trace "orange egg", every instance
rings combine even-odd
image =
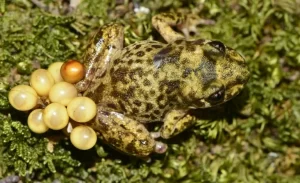
[[[74,60],[70,60],[66,62],[61,66],[61,70],[60,70],[62,78],[67,82],[72,83],[76,83],[81,80],[82,80],[85,74],[84,66],[78,61]]]

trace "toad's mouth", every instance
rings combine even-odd
[[[235,97],[243,90],[244,86],[243,84],[238,84],[240,85],[236,85],[229,87],[231,88],[226,88],[226,90],[223,96],[217,101],[213,102],[208,100],[208,98],[204,98],[193,101],[191,106],[187,107],[190,109],[196,109],[203,108],[201,109],[209,108],[211,107],[220,105],[227,102]]]

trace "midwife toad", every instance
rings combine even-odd
[[[195,118],[188,113],[188,109],[201,108],[206,108],[221,104],[231,99],[241,91],[249,77],[249,72],[242,56],[234,50],[217,41],[204,40],[186,41],[184,36],[174,31],[170,26],[187,25],[185,16],[165,13],[157,15],[152,18],[153,25],[167,42],[167,44],[155,41],[142,41],[123,48],[123,27],[116,23],[107,25],[101,28],[93,39],[84,59],[86,70],[85,79],[76,84],[79,91],[84,91],[84,95],[94,100],[98,106],[98,112],[95,120],[91,125],[99,134],[102,139],[117,149],[128,154],[139,157],[146,157],[153,152],[162,153],[166,151],[167,145],[155,140],[159,137],[166,139],[170,138],[188,128],[195,122]],[[150,133],[143,124],[154,121],[164,121],[159,133]]]

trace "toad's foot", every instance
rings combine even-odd
[[[160,136],[165,139],[168,139],[180,133],[186,129],[191,126],[196,122],[195,117],[188,114],[186,110],[172,110],[165,116],[164,123],[160,131]]]

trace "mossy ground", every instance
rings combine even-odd
[[[300,35],[300,5],[298,0],[257,0],[247,1],[227,0],[223,1],[215,0],[208,1],[202,0],[174,1],[170,0],[136,1],[132,3],[127,1],[85,0],[75,10],[71,10],[66,1],[34,0],[0,0],[0,140],[0,179],[8,181],[12,174],[24,182],[42,181],[51,182],[58,180],[65,182],[179,182],[187,183],[202,182],[260,182],[271,183],[282,182],[293,183],[300,182]],[[59,138],[63,134],[51,132],[43,135],[32,134],[26,124],[27,114],[14,110],[8,103],[7,94],[10,88],[21,83],[27,84],[30,73],[38,67],[46,68],[51,62],[72,59],[80,59],[86,47],[88,38],[97,28],[105,23],[116,20],[125,24],[126,44],[150,38],[160,38],[150,24],[151,15],[165,11],[184,11],[196,13],[206,19],[215,20],[215,25],[199,27],[197,37],[219,40],[236,49],[244,55],[251,71],[251,78],[242,94],[226,104],[214,109],[196,111],[199,118],[196,126],[168,141],[169,151],[164,155],[153,155],[151,164],[123,155],[100,142],[94,149],[87,151],[76,150],[66,138]],[[132,10],[137,7],[144,7],[150,10],[149,14],[141,12],[137,13]]]

